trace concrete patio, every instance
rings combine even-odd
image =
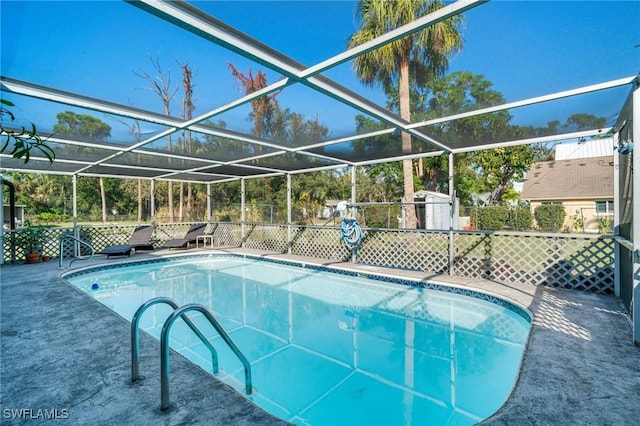
[[[0,405],[3,424],[36,424],[53,421],[45,417],[56,417],[66,424],[98,425],[189,424],[225,425],[274,425],[287,423],[270,415],[200,368],[174,353],[171,360],[171,392],[172,410],[160,412],[159,342],[144,333],[141,337],[141,368],[146,379],[137,384],[130,384],[130,323],[63,280],[57,260],[34,265],[3,265],[0,271],[1,347]],[[506,297],[528,308],[535,316],[519,379],[507,403],[483,425],[636,425],[640,416],[640,348],[633,346],[629,319],[616,298],[568,290],[523,285],[516,286],[490,281],[376,268],[358,265],[356,269],[468,286]],[[327,263],[322,260],[235,250],[239,252],[299,260],[309,263]],[[91,260],[74,262],[74,267],[119,260],[99,256]],[[148,255],[136,254],[131,259],[162,255],[160,250]],[[348,264],[332,264],[338,267],[352,267]]]

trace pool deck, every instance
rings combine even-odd
[[[70,269],[58,269],[58,260],[33,265],[3,265],[0,269],[0,424],[34,424],[54,422],[88,425],[198,424],[215,425],[283,425],[287,423],[272,416],[206,372],[175,353],[171,354],[171,409],[166,412],[160,410],[159,342],[146,334],[141,334],[141,374],[147,378],[135,384],[130,383],[130,323],[59,277]],[[633,345],[629,319],[616,298],[575,291],[387,269],[356,265],[359,270],[470,287],[511,299],[530,310],[535,316],[519,379],[508,401],[485,425],[636,425],[640,416],[640,348]],[[354,269],[352,264],[331,263],[324,260],[272,254],[250,250],[232,250],[236,253],[246,253]],[[213,251],[190,249],[134,254],[130,260],[165,254],[209,253]],[[74,262],[73,267],[119,262],[118,258],[97,257],[91,260]],[[46,419],[53,416],[60,420]]]

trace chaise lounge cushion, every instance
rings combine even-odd
[[[111,256],[130,256],[132,250],[154,250],[154,248],[151,239],[153,232],[153,227],[149,225],[143,225],[136,228],[131,236],[128,244],[120,245],[112,245],[107,247],[98,253],[101,254],[106,254],[108,259]]]
[[[205,227],[207,226],[204,222],[199,224],[195,224],[191,226],[184,238],[178,239],[172,239],[167,241],[163,246],[163,248],[186,248],[191,244],[195,244],[196,240],[198,236],[204,235]]]

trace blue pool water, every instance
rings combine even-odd
[[[79,271],[65,276],[70,282],[129,320],[141,304],[154,297],[165,296],[174,299],[178,304],[199,303],[210,309],[251,363],[255,393],[249,398],[278,417],[300,425],[469,425],[490,416],[505,402],[516,380],[530,326],[530,318],[526,311],[511,303],[472,291],[421,283],[422,287],[403,285],[403,280],[379,277],[386,281],[373,280],[345,272],[338,274],[319,268],[231,255],[186,256]],[[219,355],[220,378],[243,393],[244,371],[241,364],[201,314],[188,315],[212,341]],[[207,371],[211,371],[211,356],[207,349],[181,320],[171,330],[171,346]],[[158,338],[170,308],[165,305],[155,305],[142,316],[141,328]]]

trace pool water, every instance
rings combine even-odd
[[[518,306],[470,291],[424,288],[329,272],[322,268],[304,267],[240,256],[219,255],[215,256],[183,256],[158,262],[123,264],[119,267],[72,273],[66,279],[130,321],[139,306],[153,297],[170,297],[180,305],[191,303],[203,304],[210,310],[250,361],[255,391],[249,398],[274,415],[299,425],[470,425],[490,416],[505,402],[516,380],[530,326],[530,316]],[[244,373],[242,365],[200,313],[189,313],[190,317],[211,340],[218,353],[220,369],[219,378],[243,393]],[[209,372],[212,367],[210,352],[181,320],[171,330],[170,346]],[[158,338],[164,321],[172,310],[167,305],[156,305],[143,314],[140,327]]]

